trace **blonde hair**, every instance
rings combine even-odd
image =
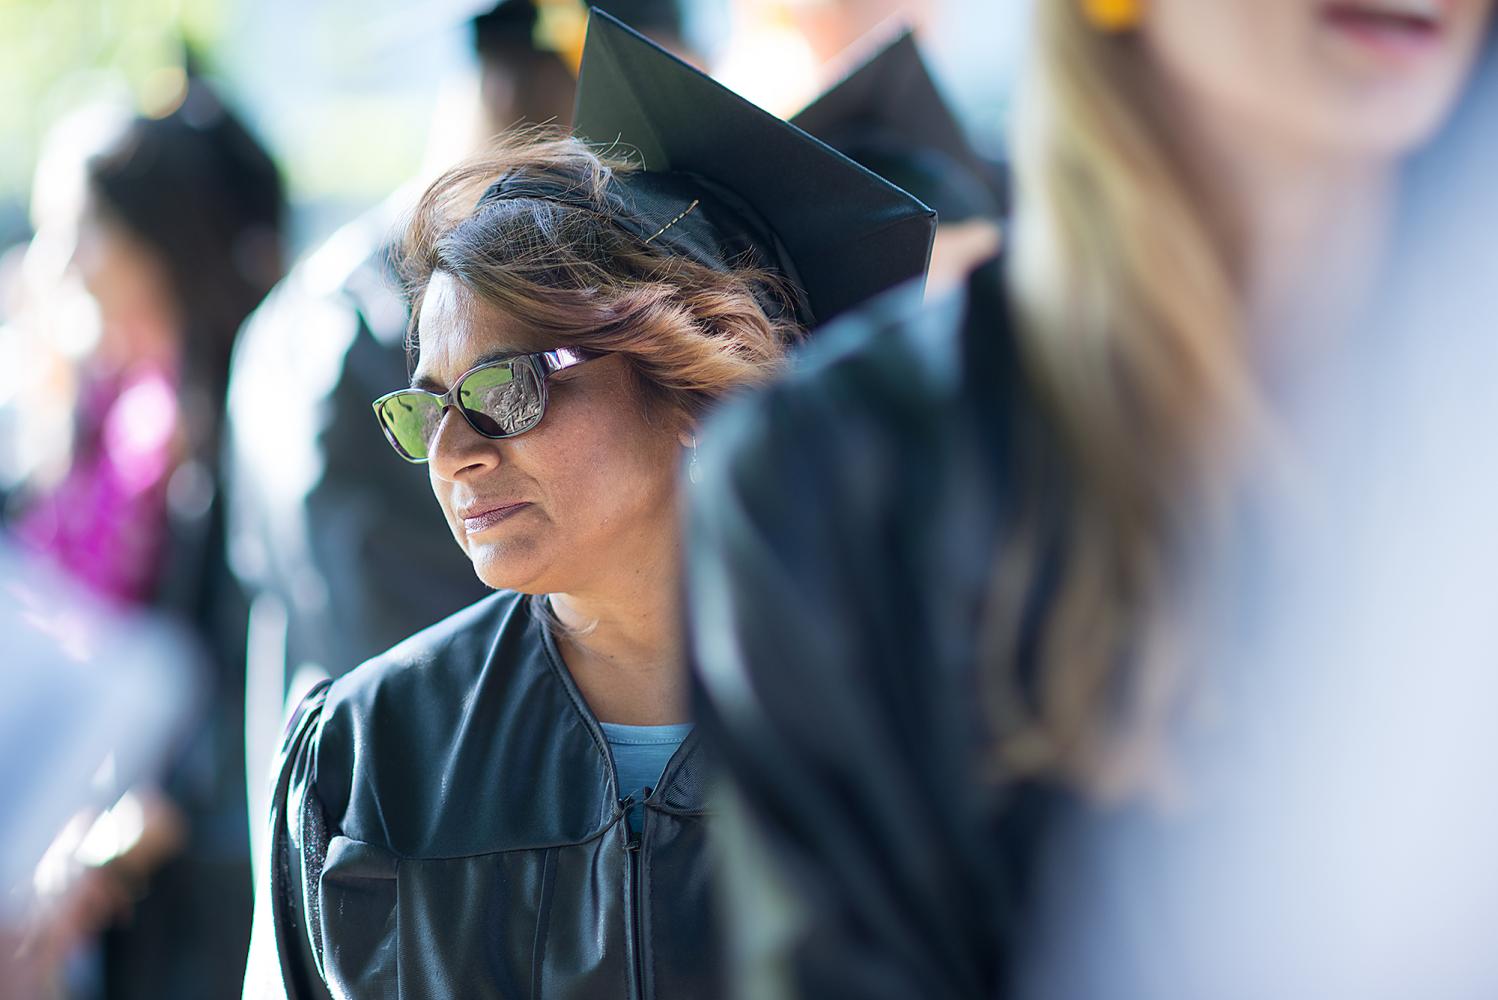
[[[777,280],[750,261],[730,262],[727,270],[717,270],[650,245],[617,224],[606,193],[612,179],[635,168],[554,130],[527,127],[501,136],[488,151],[451,169],[428,188],[408,221],[397,264],[413,308],[408,347],[419,350],[417,322],[425,289],[436,271],[446,272],[480,298],[500,308],[533,336],[534,348],[580,347],[616,354],[625,359],[648,405],[696,421],[712,404],[734,390],[766,380],[778,369],[786,350],[803,332],[791,320],[771,319],[762,303],[787,302]],[[535,181],[538,187],[567,193],[564,201],[532,196],[479,200],[489,186],[505,176]]]
[[[1182,675],[1181,615],[1164,606],[1177,598],[1169,572],[1186,523],[1216,508],[1223,483],[1222,458],[1234,429],[1253,425],[1258,405],[1239,327],[1243,301],[1233,227],[1166,128],[1171,118],[1137,33],[1107,34],[1086,22],[1079,0],[1037,0],[1034,13],[1035,38],[1017,134],[1017,213],[1010,278],[1022,358],[1054,446],[1042,461],[1063,457],[1066,483],[1058,509],[1055,490],[1034,489],[1023,501],[1023,528],[999,556],[988,605],[984,679],[998,734],[998,761],[1005,774],[1049,774],[1109,795],[1138,787],[1156,766],[1167,713],[1178,698]],[[1042,576],[1043,563],[1055,584],[1036,638],[1034,674],[1018,676],[1027,597]]]

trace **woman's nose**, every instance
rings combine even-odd
[[[452,481],[492,468],[498,464],[499,458],[497,442],[480,435],[458,411],[456,407],[451,405],[445,408],[429,447],[428,461],[434,474],[444,479]]]

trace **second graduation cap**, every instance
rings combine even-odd
[[[943,98],[921,54],[912,32],[908,28],[797,114],[790,121],[910,192],[937,211],[940,222],[956,222],[974,218],[997,218],[1003,213],[1005,198],[1002,173],[973,150],[956,115]]]
[[[918,200],[796,127],[760,109],[604,13],[593,10],[585,43],[573,132],[596,146],[637,150],[645,173],[625,181],[660,217],[661,231],[649,234],[652,240],[691,257],[715,256],[713,244],[752,244],[768,266],[778,268],[793,286],[799,320],[810,329],[896,285],[925,274],[934,230],[934,213]]]

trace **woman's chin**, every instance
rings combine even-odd
[[[486,586],[498,590],[516,590],[528,592],[527,584],[542,572],[545,560],[538,558],[536,538],[513,535],[493,537],[497,532],[485,532],[477,536],[470,536],[462,540],[462,547],[472,563],[476,575]]]
[[[529,561],[511,557],[495,558],[490,554],[482,552],[469,552],[476,575],[483,584],[492,589],[525,593],[543,593],[548,592],[538,586],[542,575],[540,568]]]
[[[532,585],[530,576],[514,572],[512,568],[500,568],[475,564],[475,571],[481,583],[496,591],[513,591],[523,593],[542,593]]]

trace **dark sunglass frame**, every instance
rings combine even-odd
[[[600,356],[600,352],[571,348],[564,348],[550,351],[515,355],[483,363],[463,373],[446,392],[440,394],[413,387],[394,391],[381,396],[371,404],[377,421],[388,442],[401,458],[414,464],[425,464],[429,459],[431,441],[426,442],[427,456],[414,457],[402,446],[383,415],[385,405],[399,399],[417,397],[436,404],[439,428],[448,406],[454,408],[477,434],[487,439],[496,440],[514,437],[534,429],[544,417],[548,400],[548,380],[551,375]],[[458,403],[464,383],[475,374],[497,368],[517,366],[527,368],[538,386],[539,404],[535,416],[524,426],[510,432],[492,433],[482,428],[471,413]]]

